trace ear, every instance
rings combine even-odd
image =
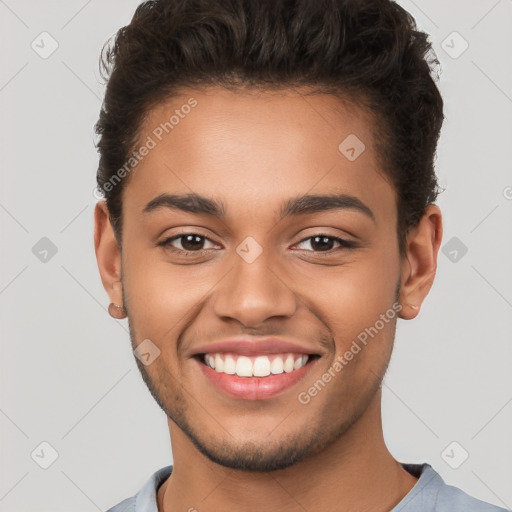
[[[405,319],[415,318],[419,312],[422,303],[432,286],[437,268],[437,257],[442,238],[442,217],[440,209],[435,205],[429,205],[417,226],[408,232],[406,246],[406,253],[402,260],[400,299],[403,308],[399,316]]]
[[[95,205],[94,218],[94,241],[96,257],[101,278],[103,285],[109,296],[111,302],[121,305],[123,304],[121,278],[121,256],[117,241],[110,220],[106,200],[103,199]]]

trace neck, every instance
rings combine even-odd
[[[178,510],[200,510],[205,512],[223,510],[240,510],[255,512],[264,509],[287,511],[322,510],[381,512],[390,511],[415,485],[417,479],[407,472],[390,454],[383,439],[380,403],[381,394],[380,389],[366,411],[352,427],[326,450],[285,469],[266,473],[243,472],[218,465],[200,453],[184,433],[169,419],[169,423],[174,461],[172,474],[158,490],[158,512],[170,512]]]

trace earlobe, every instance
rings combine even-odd
[[[116,237],[110,222],[108,209],[105,200],[101,200],[95,205],[94,218],[94,241],[96,257],[101,278],[103,285],[109,296],[110,301],[115,304],[122,306],[123,301],[121,279],[121,256]],[[110,313],[111,307],[108,308]]]
[[[437,268],[437,258],[442,236],[442,218],[440,210],[436,205],[429,205],[417,226],[410,230],[407,237],[406,248],[406,253],[403,258],[400,294],[400,301],[403,308],[400,313],[400,317],[406,319],[415,318],[418,314],[422,303],[432,286]]]

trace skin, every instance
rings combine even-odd
[[[158,490],[159,512],[196,509],[200,511],[320,510],[355,511],[390,511],[411,489],[418,480],[403,469],[388,451],[383,438],[381,415],[381,382],[391,357],[396,323],[396,316],[305,406],[296,397],[321,377],[366,327],[372,326],[399,299],[401,319],[414,319],[432,284],[442,235],[441,213],[436,205],[428,206],[419,224],[408,232],[406,252],[402,257],[398,250],[396,191],[380,168],[373,141],[371,117],[354,105],[325,94],[303,96],[298,89],[279,92],[231,91],[215,87],[196,90],[182,89],[181,95],[150,110],[140,132],[141,142],[192,96],[199,104],[139,163],[124,184],[122,253],[113,232],[104,200],[95,208],[95,248],[102,281],[112,303],[125,304],[133,348],[148,337],[162,352],[148,367],[136,362],[153,396],[167,414],[174,462],[173,473]],[[189,353],[199,345],[239,335],[273,335],[295,341],[321,355],[304,379],[278,396],[256,402],[228,397],[211,385]],[[342,209],[278,218],[282,202],[304,194],[342,193],[356,197],[371,209],[374,219],[355,209]],[[223,218],[162,208],[143,215],[144,205],[163,192],[175,194],[195,193],[224,202],[226,213]],[[205,255],[181,255],[156,244],[180,233],[195,233],[204,237],[195,250],[206,248]],[[349,161],[337,148],[349,134],[356,134],[367,148],[355,161]],[[256,239],[264,252],[250,265],[235,250],[248,235]],[[352,241],[356,247],[346,248],[333,241],[325,247],[310,238],[320,234]],[[195,247],[178,238],[171,243],[177,251]]]

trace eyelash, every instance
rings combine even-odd
[[[157,245],[184,256],[199,255],[205,254],[210,249],[203,249],[195,251],[188,251],[183,249],[179,249],[169,244],[175,240],[188,236],[196,236],[214,243],[208,237],[195,233],[183,233],[166,239],[159,243]],[[341,238],[322,233],[318,233],[305,238],[298,242],[298,245],[308,240],[319,237],[330,239],[340,244],[340,247],[327,250],[328,251],[320,251],[308,250],[306,251],[321,255],[330,255],[337,250],[346,249],[352,249],[358,246],[354,243]]]

